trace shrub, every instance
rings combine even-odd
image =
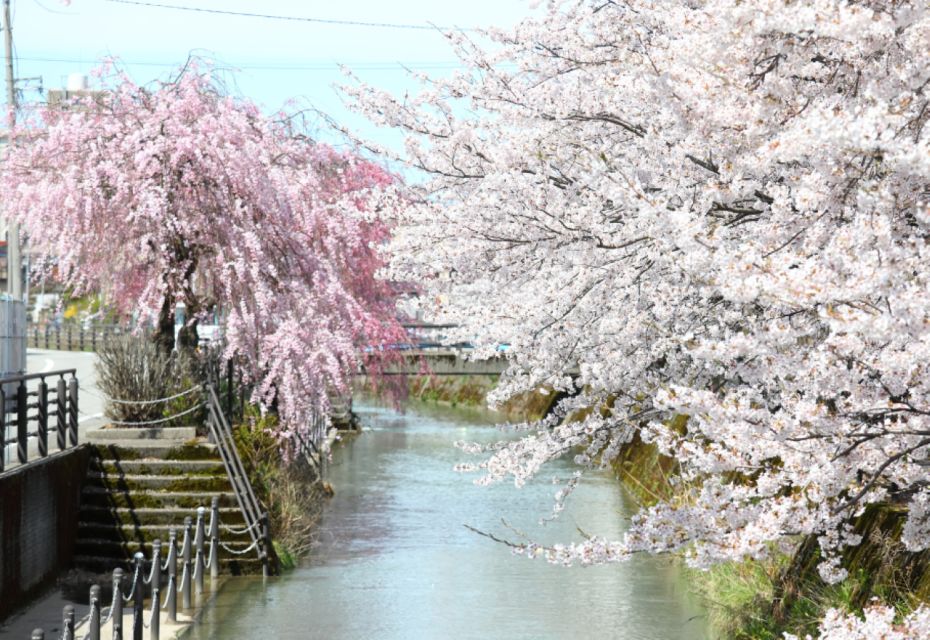
[[[171,359],[160,353],[152,342],[140,336],[128,335],[109,340],[98,349],[97,370],[98,377],[97,386],[107,397],[104,415],[113,420],[123,422],[136,422],[157,420],[162,417],[163,404],[148,405],[126,404],[112,400],[148,401],[166,397],[171,394],[176,386],[173,382],[173,365]]]

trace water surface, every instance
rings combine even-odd
[[[542,479],[518,490],[510,484],[487,488],[473,485],[470,477],[454,472],[453,466],[467,458],[451,445],[455,440],[492,441],[503,437],[485,414],[415,406],[402,415],[382,406],[355,404],[366,431],[337,449],[327,474],[337,493],[325,509],[314,551],[299,568],[264,585],[260,579],[231,580],[190,637],[194,640],[220,639],[315,638],[338,640],[500,639],[529,640],[597,638],[623,640],[699,640],[705,637],[703,614],[690,595],[680,568],[669,559],[639,558],[623,565],[564,568],[512,555],[506,547],[466,530],[464,523],[512,539],[521,530],[540,542],[581,540],[579,530],[609,536],[621,536],[631,510],[609,473],[589,477],[576,491],[559,520],[540,526],[539,519],[551,513],[554,475],[571,473],[568,463],[555,464]]]

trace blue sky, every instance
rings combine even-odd
[[[44,90],[64,87],[68,73],[89,72],[103,56],[114,56],[138,83],[165,77],[193,52],[234,68],[235,91],[271,111],[296,97],[379,142],[392,143],[395,136],[377,130],[344,108],[332,85],[344,80],[336,65],[345,63],[364,80],[398,94],[411,86],[399,63],[435,74],[446,74],[457,62],[440,33],[430,29],[385,28],[264,19],[184,11],[105,0],[73,0],[69,7],[56,0],[13,0],[13,30],[18,78],[40,78]],[[524,0],[471,0],[459,2],[417,0],[330,2],[282,0],[150,0],[156,4],[334,20],[451,27],[510,26],[532,12]],[[42,100],[35,81],[23,83],[25,101]]]

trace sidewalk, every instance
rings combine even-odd
[[[55,640],[60,637],[62,629],[63,607],[69,604],[74,606],[78,622],[87,615],[89,608],[86,603],[79,603],[69,598],[60,586],[55,586],[24,609],[0,624],[0,640],[30,640],[33,629],[40,628],[44,630],[46,640]],[[169,623],[163,610],[160,617],[160,640],[171,640],[182,637],[185,633],[222,590],[227,581],[225,577],[220,577],[213,586],[209,578],[205,580],[205,592],[199,597],[195,595],[192,609],[187,612],[180,611],[180,593],[179,600],[178,622]],[[131,604],[125,604],[123,620],[123,637],[129,639],[132,635],[133,614]],[[101,638],[112,638],[112,621],[101,627]],[[145,601],[144,625],[148,627],[151,615],[150,600]],[[87,634],[87,624],[76,627],[75,637],[79,640]],[[144,628],[144,638],[149,639],[149,628]],[[163,592],[160,598],[164,601],[165,596]]]

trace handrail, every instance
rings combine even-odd
[[[206,385],[207,390],[208,424],[212,439],[216,446],[228,475],[236,499],[245,521],[251,540],[263,565],[263,573],[267,574],[269,570],[269,555],[271,551],[267,512],[263,509],[254,492],[237,449],[230,425],[222,409],[215,387],[211,382]]]
[[[49,433],[56,433],[58,450],[64,450],[78,445],[78,381],[75,368],[53,371],[0,378],[0,449],[0,473],[4,470],[6,463],[6,446],[16,444],[16,458],[21,466],[30,462],[29,440],[35,438],[39,457],[44,459],[49,454],[48,439]],[[39,380],[35,390],[27,390],[26,382]],[[15,436],[8,437],[7,428],[15,428]],[[53,385],[49,385],[45,380],[59,378]],[[30,413],[29,409],[35,409],[35,413]]]

